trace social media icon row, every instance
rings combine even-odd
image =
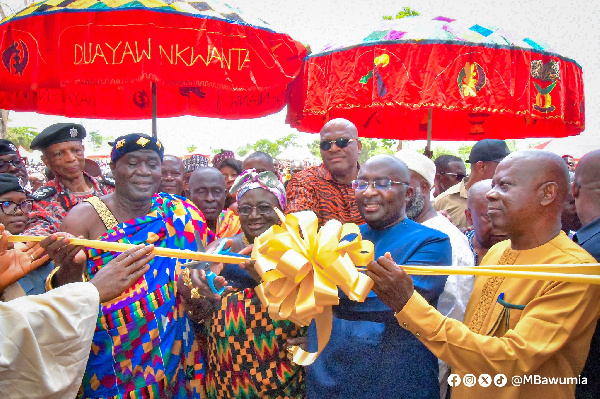
[[[448,378],[448,384],[453,387],[458,386],[462,383],[468,387],[472,387],[478,384],[483,387],[489,387],[493,383],[496,387],[501,387],[505,386],[507,382],[507,377],[503,374],[496,374],[493,378],[488,374],[482,374],[477,377],[472,374],[465,374],[462,378],[457,374],[451,374]]]

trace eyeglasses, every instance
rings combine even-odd
[[[5,161],[0,161],[0,173],[4,173],[10,170],[10,165],[11,165],[16,168],[21,168],[25,166],[25,158],[17,157],[11,160]]]
[[[249,216],[252,212],[253,208],[254,210],[255,208],[260,215],[265,215],[269,214],[273,211],[273,207],[269,205],[263,204],[255,206],[251,206],[247,205],[238,207],[238,214],[241,216]]]
[[[18,208],[20,208],[22,212],[27,214],[31,211],[33,202],[32,200],[26,200],[18,204],[12,201],[4,201],[0,202],[0,207],[3,213],[7,215],[11,215],[15,214]]]
[[[334,142],[338,148],[342,149],[348,146],[350,142],[356,141],[355,139],[341,138],[337,138],[339,139],[328,141],[321,141],[319,145],[320,149],[324,151],[326,151],[330,150]]]
[[[468,175],[463,174],[446,172],[438,172],[440,173],[436,173],[436,175],[443,175],[454,176],[457,180],[461,180]]]
[[[368,189],[369,185],[371,185],[377,190],[385,190],[391,188],[392,184],[399,184],[407,186],[410,184],[403,182],[393,181],[389,179],[379,179],[374,181],[358,180],[352,180],[352,187],[354,190],[358,190],[362,191]]]

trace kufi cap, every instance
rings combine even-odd
[[[13,154],[15,154],[19,155],[17,147],[9,140],[5,139],[0,139],[0,155]]]
[[[195,154],[190,157],[184,159],[183,162],[185,173],[189,173],[195,170],[200,167],[208,167],[208,158],[202,155]]]
[[[6,173],[0,173],[0,196],[8,192],[14,192],[12,191],[21,192],[26,192],[21,185],[19,179],[14,175]]]
[[[483,139],[475,144],[472,148],[469,157],[469,159],[465,162],[473,164],[480,161],[486,162],[487,161],[499,162],[509,155],[510,151],[503,140],[491,139]]]
[[[82,141],[86,136],[86,131],[83,125],[71,123],[57,123],[46,128],[32,140],[30,147],[33,150],[43,150],[54,144],[71,141]]]
[[[153,150],[159,155],[161,162],[163,161],[164,149],[163,145],[157,138],[149,136],[145,134],[137,133],[132,133],[127,135],[121,136],[114,141],[111,153],[111,161],[114,163],[125,154],[141,150]]]
[[[222,150],[222,151],[214,156],[213,161],[213,165],[215,168],[219,168],[219,166],[223,160],[231,158],[235,158],[235,156],[233,152],[229,150]]]
[[[434,162],[426,156],[415,151],[407,150],[400,150],[394,155],[407,165],[408,169],[422,176],[428,183],[430,187],[433,187],[436,170]]]

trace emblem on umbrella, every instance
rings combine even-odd
[[[21,39],[19,42],[13,41],[11,45],[2,52],[2,60],[3,64],[8,72],[17,75],[23,75],[23,72],[27,65],[29,60],[29,55],[27,47]],[[14,68],[14,72],[11,71],[11,66],[13,70]],[[10,62],[14,62],[12,66]]]

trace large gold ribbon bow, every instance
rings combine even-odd
[[[316,324],[318,341],[318,351],[314,353],[307,352],[298,347],[293,348],[293,362],[302,365],[310,365],[329,342],[332,328],[332,306],[339,304],[338,287],[352,300],[364,302],[374,283],[370,278],[356,270],[356,265],[366,265],[374,259],[374,243],[362,239],[358,226],[352,223],[344,224],[336,220],[329,220],[319,231],[317,217],[311,210],[284,215],[276,209],[282,222],[281,226],[275,225],[255,239],[252,258],[256,260],[256,269],[263,281],[255,290],[260,299],[268,309],[270,317],[275,320],[287,319],[301,326],[307,326],[314,319]]]

